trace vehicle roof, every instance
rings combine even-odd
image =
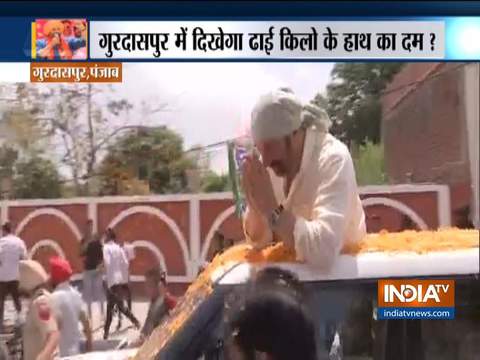
[[[72,356],[63,358],[63,359],[68,360],[125,360],[130,359],[137,353],[138,349],[126,349],[122,350],[117,350],[103,351],[91,352]]]
[[[244,263],[238,264],[230,263],[226,264],[212,274],[212,280],[222,285],[232,285],[246,283],[253,267],[277,266],[291,271],[297,275],[301,281],[320,281],[343,280],[370,279],[397,277],[449,276],[479,274],[479,248],[443,252],[433,252],[424,254],[412,253],[367,253],[354,256],[341,254],[329,272],[300,263],[280,263],[254,264]]]

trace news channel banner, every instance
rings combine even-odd
[[[293,61],[314,62],[351,61],[475,61],[480,59],[480,17],[435,17],[409,18],[401,17],[385,19],[321,20],[222,21],[188,20],[98,20],[86,17],[39,18],[29,22],[15,20],[15,26],[24,25],[22,33],[29,35],[29,42],[19,42],[16,49],[0,51],[4,61],[31,61],[30,82],[122,82],[122,62],[168,61],[173,62],[189,61],[218,62],[226,61],[235,62],[289,62]]]
[[[419,320],[424,319],[455,319],[455,281],[450,279],[434,279],[428,280],[397,279],[393,280],[378,280],[377,298],[377,316],[379,320],[398,319],[415,319]]]

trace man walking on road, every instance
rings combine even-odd
[[[119,245],[116,241],[114,233],[111,229],[107,229],[107,239],[103,251],[104,262],[107,284],[107,311],[106,320],[104,328],[104,339],[108,339],[110,326],[112,321],[114,307],[116,306],[120,312],[128,318],[138,330],[141,327],[139,322],[129,309],[124,306],[123,300],[126,296],[123,284],[128,283],[128,278],[125,278],[125,273],[124,269],[127,267],[128,263],[124,250]]]
[[[10,223],[6,222],[2,227],[2,236],[0,239],[0,328],[3,328],[4,312],[4,305],[7,295],[11,295],[13,299],[14,305],[18,316],[21,311],[21,303],[18,290],[19,286],[19,261],[27,258],[27,252],[25,244],[23,240],[13,234]]]
[[[150,301],[146,319],[139,336],[129,347],[138,347],[142,345],[146,339],[150,336],[153,331],[164,319],[168,315],[172,305],[171,300],[167,300],[168,291],[166,287],[165,273],[158,268],[153,268],[145,273],[145,289]]]
[[[155,328],[161,324],[163,320],[175,306],[177,302],[177,300],[168,290],[167,286],[166,273],[158,268],[154,268],[147,271],[145,275],[145,290],[150,300],[150,304],[148,308],[147,318],[146,318],[139,336],[130,346],[132,348],[141,346],[151,334]]]
[[[100,307],[100,312],[104,318],[104,299],[105,295],[104,293],[102,276],[103,252],[103,246],[101,240],[92,230],[92,220],[88,220],[86,226],[86,231],[82,240],[81,247],[81,255],[84,259],[83,287],[82,292],[83,298],[87,306],[89,318],[92,319],[92,302],[98,302]]]
[[[79,292],[71,285],[70,280],[73,273],[70,263],[66,260],[59,257],[52,257],[49,262],[50,264],[50,280],[55,289],[51,296],[54,309],[60,333],[60,338],[59,345],[61,357],[73,356],[80,353],[81,345],[81,335],[79,329],[79,322],[83,323],[82,324],[86,341],[86,352],[91,351],[92,347],[92,332],[89,319],[86,312],[84,303]]]
[[[123,269],[123,278],[128,280],[127,283],[121,284],[122,289],[122,293],[125,298],[121,300],[126,300],[128,309],[130,311],[132,311],[132,295],[130,285],[130,262],[134,259],[135,255],[134,249],[132,245],[127,243],[122,239],[116,237],[115,232],[114,234],[112,230],[112,235],[115,239],[124,252],[126,257],[127,261]],[[121,312],[118,312],[118,319],[117,330],[120,330],[122,326],[122,316]]]

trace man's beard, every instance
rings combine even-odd
[[[280,161],[273,161],[270,165],[269,167],[273,170],[276,175],[280,177],[284,177],[286,176],[288,172],[286,168],[282,162]]]

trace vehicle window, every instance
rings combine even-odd
[[[320,359],[365,360],[369,359],[392,360],[421,360],[474,359],[480,349],[480,285],[477,278],[456,278],[456,316],[454,320],[376,320],[377,281],[373,280],[357,282],[350,281],[340,282],[319,282],[306,284],[309,294],[309,306],[314,317],[317,333],[317,343]]]
[[[317,348],[320,359],[373,359],[373,343],[371,334],[373,325],[373,300],[376,296],[376,292],[371,283],[339,282],[316,282],[305,284],[308,296],[308,305],[313,317],[316,326]]]
[[[195,309],[191,315],[177,331],[171,335],[165,346],[160,349],[157,358],[163,360],[174,360],[178,359],[187,360],[195,360],[201,358],[208,360],[212,359],[216,359],[216,352],[217,342],[223,338],[223,331],[221,327],[223,316],[223,307],[225,295],[230,289],[216,288],[213,293],[195,305]]]
[[[422,343],[425,354],[425,360],[437,359],[439,360],[454,359],[465,360],[478,358],[480,351],[480,283],[477,277],[469,277],[471,278],[457,279],[455,289],[456,293],[455,320],[450,320],[422,321],[421,328]]]
[[[319,360],[447,360],[455,359],[462,360],[473,360],[480,351],[480,285],[477,279],[473,277],[456,278],[456,318],[452,320],[376,320],[377,280],[333,281],[326,281],[304,283],[307,294],[307,304],[315,321],[318,355]],[[187,336],[185,332],[179,332],[185,340],[181,342],[174,339],[167,347],[171,351],[173,343],[177,343],[176,352],[181,347],[182,359],[195,359],[214,360],[223,359],[223,350],[222,345],[226,334],[223,326],[224,308],[221,302],[230,301],[240,286],[216,288],[215,293],[216,301],[208,301],[209,307],[199,307],[203,319],[208,319],[200,325],[190,329]],[[193,315],[197,322],[200,317]]]

